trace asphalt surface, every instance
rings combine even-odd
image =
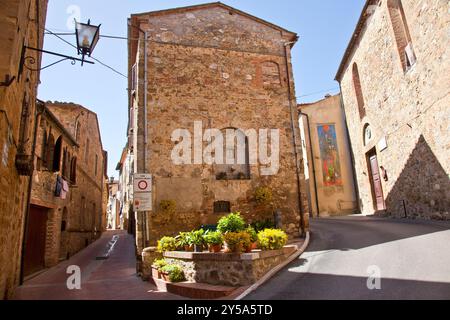
[[[244,299],[250,300],[300,300],[373,299],[377,300],[390,299],[450,299],[450,223],[442,222],[385,219],[369,217],[352,216],[350,217],[311,219],[311,239],[309,247],[303,254],[274,277]]]

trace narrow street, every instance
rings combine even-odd
[[[248,300],[309,299],[450,299],[450,252],[447,247],[450,242],[450,223],[382,219],[367,217],[343,217],[311,220],[311,242],[305,253],[273,278],[247,297]],[[371,266],[378,266],[381,276],[381,290],[368,290],[367,283]]]
[[[148,282],[144,282],[136,275],[134,239],[124,231],[108,231],[103,234],[102,238],[69,259],[31,279],[17,289],[14,299],[19,300],[120,300],[145,300],[180,299],[179,297],[171,294],[157,291],[156,287]],[[81,290],[71,290],[67,288],[66,282],[70,274],[66,273],[67,267],[72,265],[80,266],[81,272]],[[118,240],[107,260],[96,260],[96,258],[104,253],[108,243],[115,235],[119,236]]]

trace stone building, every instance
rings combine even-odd
[[[100,136],[97,118],[94,113],[79,105],[62,103],[43,103],[39,105],[37,120],[38,126],[36,134],[35,163],[29,213],[25,239],[24,276],[28,276],[42,269],[56,265],[61,260],[67,259],[100,237],[104,225],[105,215],[103,208],[103,190],[106,164]]]
[[[114,230],[121,229],[121,216],[120,212],[121,204],[119,198],[119,182],[112,177],[107,185],[109,194],[107,208],[107,229]]]
[[[129,41],[130,145],[134,159],[134,173],[153,174],[152,211],[137,214],[137,239],[138,251],[165,235],[173,235],[180,231],[188,231],[203,225],[216,224],[219,218],[230,211],[240,211],[249,222],[271,220],[277,211],[280,225],[292,237],[298,237],[307,226],[308,208],[299,136],[297,107],[291,61],[291,50],[298,38],[296,34],[258,18],[220,3],[207,4],[131,15],[129,22],[129,37],[134,40]],[[215,149],[206,160],[201,157],[208,147],[206,142],[220,141],[217,133],[225,133],[228,128],[231,137],[226,147]],[[261,138],[258,144],[260,155],[273,148],[273,162],[262,162],[255,147],[255,135],[249,133],[252,129],[267,138],[268,144]],[[268,196],[266,203],[256,202],[256,190],[268,190],[272,195],[272,202]],[[218,153],[230,155],[226,165],[219,161]],[[237,139],[246,147],[236,149],[234,143]],[[277,133],[279,133],[279,158],[276,151]],[[272,171],[269,167],[279,160],[279,167]],[[181,148],[190,146],[193,151],[178,152]],[[185,139],[176,139],[179,132],[186,134]],[[181,153],[183,157],[182,161],[175,160]],[[217,138],[208,138],[208,134]]]
[[[322,100],[313,103],[299,104],[300,120],[300,130],[302,134],[302,145],[304,145],[305,173],[309,188],[309,204],[312,216],[329,216],[350,214],[358,212],[351,154],[344,113],[341,106],[341,96],[339,94],[332,96],[328,95]]]
[[[127,231],[131,234],[135,234],[136,221],[135,217],[135,213],[133,209],[133,169],[134,165],[133,162],[133,158],[127,144],[122,153],[121,158],[116,168],[119,172],[118,189],[119,195],[119,199],[122,215],[122,228]]]
[[[450,184],[449,180],[450,166],[450,93],[449,1],[443,0],[430,1],[424,0],[370,0],[366,3],[336,76],[340,84],[354,158],[361,210],[365,215],[377,212],[397,217],[408,217],[439,218],[447,217],[450,209]]]
[[[26,0],[3,0],[0,6],[0,150],[0,280],[0,299],[12,297],[14,289],[20,282],[21,278],[23,232],[29,194],[32,170],[32,151],[34,138],[37,87],[39,83],[39,72],[27,69],[21,61],[21,56],[30,57],[27,61],[27,66],[33,69],[38,69],[42,61],[39,53],[23,47],[42,48],[44,28],[47,9],[47,0],[38,1]]]

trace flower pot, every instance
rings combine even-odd
[[[155,279],[161,279],[161,273],[160,270],[159,272],[157,268],[153,267],[152,268],[152,277]]]
[[[203,245],[194,245],[194,252],[198,253],[203,252]]]
[[[213,245],[211,244],[207,247],[209,248],[209,252],[213,253],[217,253],[221,252],[222,248],[222,245],[220,244]]]
[[[170,280],[169,273],[163,273],[162,271],[161,275],[163,280],[167,282],[171,282]]]
[[[225,244],[225,252],[228,253],[243,253],[241,252],[245,251],[242,244],[243,243],[239,243],[239,244],[232,246],[227,245],[229,244]]]
[[[254,250],[258,249],[258,244],[259,243],[255,242],[253,243],[252,244],[252,250]]]
[[[185,244],[184,249],[185,251],[190,252],[194,251],[194,247],[191,245],[192,246],[186,245]]]

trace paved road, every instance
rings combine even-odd
[[[73,299],[88,300],[156,300],[168,299],[175,300],[182,298],[165,292],[158,292],[156,287],[149,283],[141,280],[136,274],[134,241],[133,237],[122,231],[108,231],[103,234],[102,238],[69,259],[28,281],[16,290],[14,299],[37,300],[69,300]],[[73,265],[79,266],[81,270],[81,290],[68,290],[66,282],[70,275],[66,274],[67,267]],[[118,236],[118,240],[112,250],[108,260],[96,260],[96,257],[102,255],[107,248],[107,244],[114,236]]]
[[[314,219],[311,223],[312,235],[310,245],[304,254],[277,275],[246,298],[258,300],[272,300],[289,299],[293,300],[322,299],[450,299],[450,223],[398,220],[353,216],[349,217]],[[381,273],[381,290],[369,290],[367,285],[369,276],[374,271]],[[376,279],[371,278],[368,284],[377,285]]]

